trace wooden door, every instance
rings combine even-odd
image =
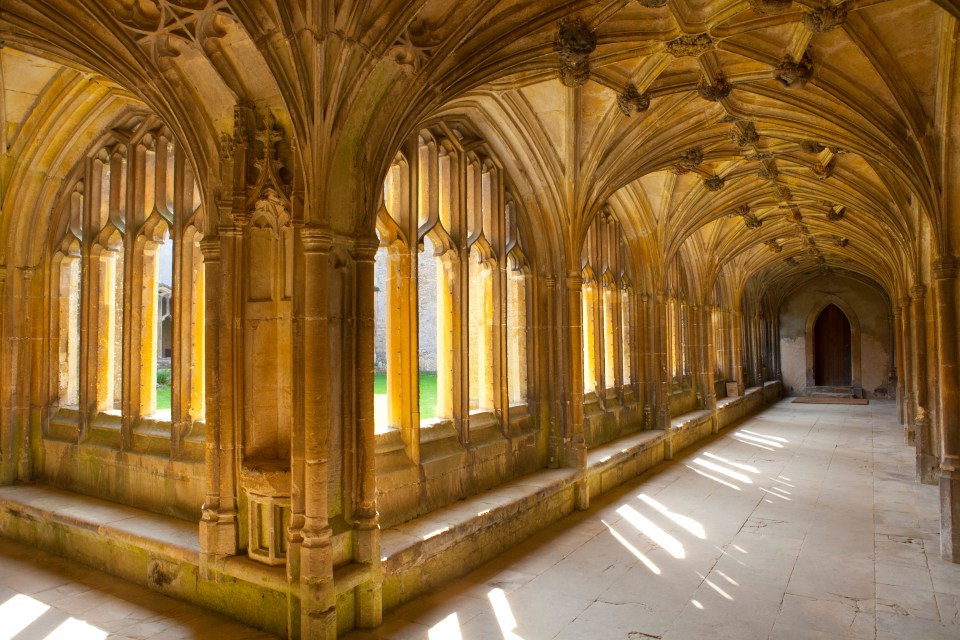
[[[846,316],[837,306],[831,304],[822,310],[816,321],[814,332],[815,348],[815,385],[820,386],[850,386],[852,377],[851,368],[851,331],[850,324]]]

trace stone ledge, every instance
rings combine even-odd
[[[50,487],[37,485],[0,486],[0,535],[86,564],[161,593],[218,611],[250,625],[281,635],[286,635],[287,584],[284,569],[261,566],[243,557],[230,557],[205,570],[210,579],[201,579],[198,524]]]

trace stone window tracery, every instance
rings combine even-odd
[[[96,422],[98,429],[117,428],[114,444],[122,448],[134,446],[133,434],[145,420],[173,423],[170,436],[186,437],[204,417],[203,348],[203,266],[199,247],[202,210],[190,168],[165,130],[149,129],[149,120],[135,123],[122,140],[115,134],[76,166],[57,205],[58,215],[67,222],[56,227],[60,235],[53,238],[49,263],[52,297],[50,308],[50,402],[55,409],[76,409],[80,412],[59,418],[78,438]],[[120,417],[120,422],[98,421],[100,413]]]

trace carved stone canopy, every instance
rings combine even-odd
[[[640,94],[635,85],[631,83],[627,87],[624,92],[618,95],[617,99],[619,108],[624,115],[630,116],[632,111],[641,112],[647,110],[650,105],[650,99],[647,93]]]
[[[565,86],[578,87],[586,83],[590,75],[590,65],[588,56],[596,49],[596,36],[582,19],[576,18],[561,21],[555,44],[555,48],[559,55],[561,80]]]

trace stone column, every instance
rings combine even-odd
[[[205,348],[204,355],[205,391],[207,398],[205,416],[205,499],[202,508],[199,536],[202,568],[208,561],[237,554],[238,549],[238,521],[236,491],[236,458],[234,444],[234,421],[235,417],[233,392],[235,332],[239,324],[233,313],[234,288],[229,285],[234,280],[232,272],[234,250],[239,240],[232,226],[221,230],[219,235],[205,236],[201,241],[204,269]]]
[[[654,312],[655,332],[654,365],[657,371],[656,404],[657,413],[656,428],[662,430],[668,430],[670,426],[670,392],[672,383],[671,374],[668,368],[669,358],[669,348],[667,330],[667,314],[668,310],[667,299],[664,294],[658,293]]]
[[[335,409],[330,394],[330,379],[333,362],[329,348],[329,294],[331,270],[330,259],[332,236],[328,230],[317,228],[303,228],[302,235],[304,262],[304,283],[299,293],[303,296],[303,385],[305,390],[303,418],[304,452],[303,504],[304,510],[300,563],[300,604],[301,608],[300,631],[302,637],[317,638],[336,638],[336,594],[333,578],[333,556],[332,531],[328,519],[329,432],[332,413]]]
[[[548,468],[558,468],[564,456],[563,448],[562,419],[564,398],[558,386],[546,382],[564,379],[560,376],[562,357],[558,347],[563,338],[563,332],[556,320],[558,316],[557,291],[557,278],[551,275],[543,277],[544,303],[538,311],[543,314],[544,321],[540,322],[541,326],[546,325],[545,336],[541,337],[538,331],[534,333],[540,342],[540,349],[545,348],[546,357],[537,372],[544,377],[536,381],[541,395],[551,393],[548,429]]]
[[[933,484],[938,481],[939,467],[939,457],[934,450],[934,439],[929,415],[927,369],[924,296],[927,288],[917,283],[911,290],[912,306],[912,337],[914,356],[914,383],[916,398],[916,415],[914,423],[916,433],[917,477],[922,484]]]
[[[653,343],[655,336],[655,324],[653,320],[651,308],[652,304],[649,294],[643,293],[641,297],[642,323],[644,327],[641,357],[644,412],[644,425],[646,429],[654,429],[655,393],[655,372],[653,364]]]
[[[738,310],[733,313],[733,317],[731,329],[731,336],[733,356],[732,361],[732,372],[734,380],[737,385],[737,396],[743,396],[745,391],[743,375],[743,354],[742,337],[743,327],[742,312]]]
[[[904,427],[904,433],[905,445],[915,446],[915,429],[914,425],[915,413],[915,395],[913,375],[914,367],[913,363],[914,355],[912,336],[912,323],[910,319],[910,297],[904,296],[900,301],[902,331],[900,336],[902,345],[903,361],[902,373],[903,379],[903,404],[902,416]]]
[[[899,305],[893,302],[893,312],[891,326],[892,345],[893,347],[891,354],[896,372],[896,386],[893,391],[897,402],[898,412],[901,424],[903,423],[904,400],[904,389],[902,381],[904,374],[904,353],[902,337],[903,333],[903,319]]]
[[[939,389],[939,412],[943,456],[940,464],[941,532],[941,557],[952,562],[960,562],[960,417],[958,413],[960,409],[960,381],[958,377],[957,348],[957,306],[956,290],[958,263],[953,256],[937,259],[934,266],[938,323]]]
[[[354,390],[357,404],[356,421],[357,483],[353,518],[356,532],[355,561],[369,566],[369,579],[358,587],[357,618],[359,628],[374,628],[382,623],[382,581],[380,559],[380,534],[376,504],[375,445],[375,419],[373,397],[374,373],[374,258],[380,242],[375,238],[355,243],[353,255],[356,265],[357,313],[356,366],[356,386]]]
[[[33,385],[32,376],[34,360],[33,346],[36,342],[34,335],[35,327],[33,319],[38,316],[34,313],[32,284],[36,269],[32,267],[21,267],[19,271],[21,292],[19,303],[21,311],[18,315],[21,325],[16,334],[20,339],[19,355],[20,365],[15,371],[19,379],[17,385],[19,389],[16,400],[20,432],[17,472],[17,482],[28,482],[32,479],[33,465],[33,453],[31,443],[31,407],[33,400],[32,389]]]
[[[578,476],[575,491],[575,508],[583,510],[589,508],[589,488],[586,476],[587,450],[585,442],[584,427],[583,353],[582,316],[581,310],[583,280],[579,273],[566,275],[565,283],[566,291],[567,341],[570,351],[570,369],[567,373],[568,391],[564,414],[566,421],[567,466],[576,467]]]
[[[703,374],[704,386],[704,409],[716,410],[715,372],[716,368],[716,351],[713,339],[712,323],[713,307],[709,305],[701,305],[701,314],[703,362],[704,370]]]

